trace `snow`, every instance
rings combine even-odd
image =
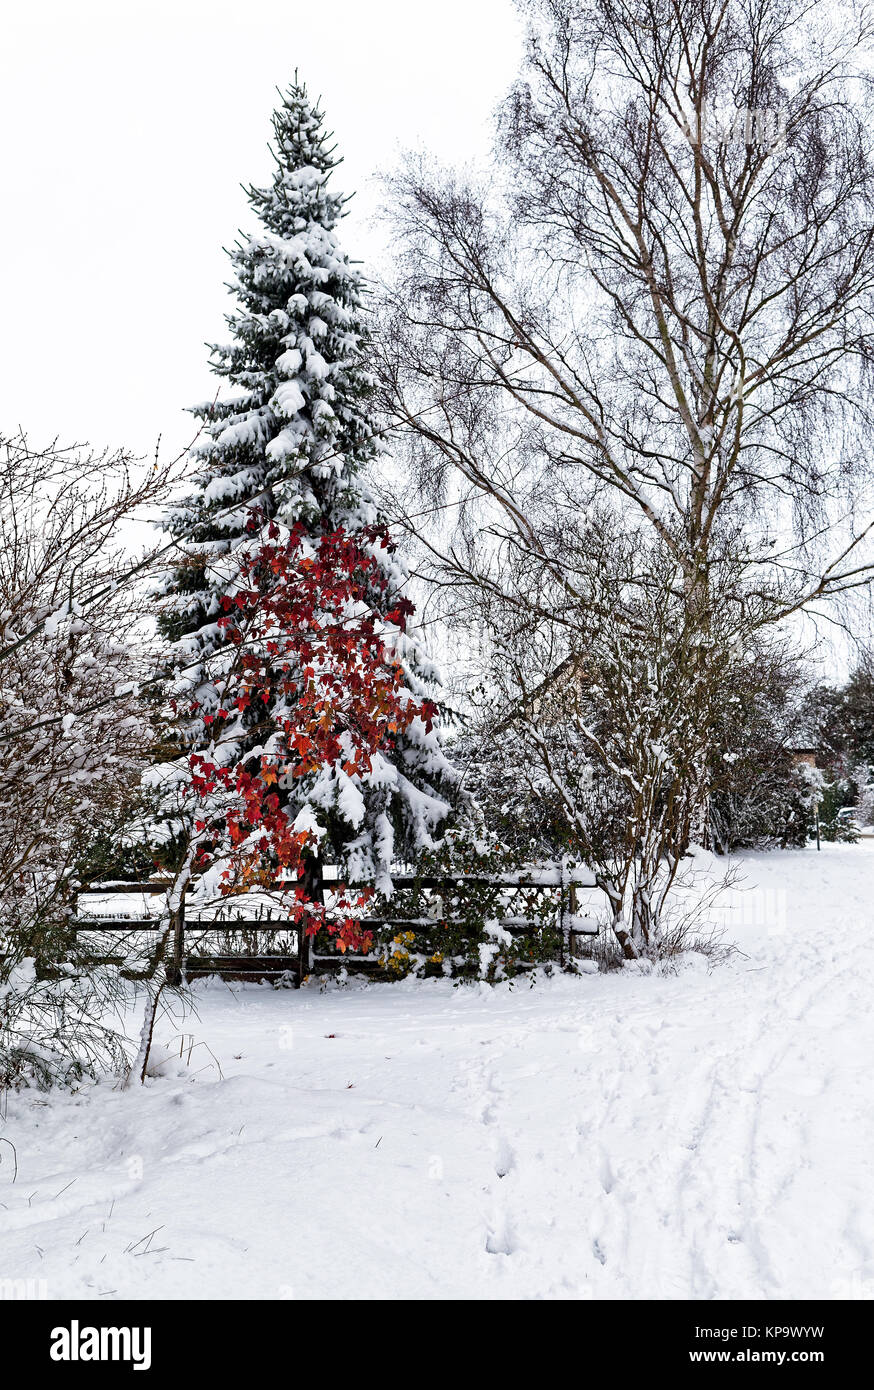
[[[870,1298],[874,1293],[874,1107],[870,1106],[874,1024],[874,840],[857,845],[743,857],[744,890],[735,900],[733,934],[742,952],[716,968],[696,954],[673,974],[651,975],[641,970],[455,988],[447,981],[282,990],[210,982],[196,991],[198,1017],[162,1021],[165,1063],[144,1088],[122,1092],[105,1082],[74,1095],[12,1095],[2,1135],[16,1146],[18,1173],[14,1183],[9,1145],[0,1144],[0,1230],[5,1278],[45,1280],[48,1297],[141,1298]]]

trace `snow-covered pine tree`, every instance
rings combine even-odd
[[[367,539],[381,522],[361,475],[378,450],[371,406],[373,383],[366,366],[367,334],[361,320],[362,278],[339,247],[335,233],[347,199],[328,189],[329,177],[338,162],[320,112],[296,77],[273,116],[275,172],[270,186],[245,190],[263,228],[231,249],[237,310],[227,318],[233,341],[212,348],[212,369],[233,388],[233,394],[193,409],[205,427],[194,452],[193,490],[164,523],[180,540],[181,555],[162,591],[160,623],[168,643],[173,697],[178,712],[174,737],[176,756],[155,771],[172,805],[172,788],[185,783],[190,755],[209,747],[211,757],[230,765],[245,757],[281,755],[273,712],[254,701],[226,726],[216,747],[211,716],[226,701],[223,686],[233,655],[223,634],[221,601],[238,583],[238,558],[256,547],[270,522],[283,528],[302,525],[316,547],[320,536],[341,532],[369,546],[387,586],[374,585],[368,599],[381,615],[380,633],[401,664],[410,699],[432,697],[438,674],[416,639],[388,618],[408,578],[389,548]],[[287,813],[299,828],[318,829],[324,858],[342,864],[349,878],[387,888],[392,860],[411,860],[429,844],[448,809],[443,797],[453,777],[436,735],[418,717],[374,758],[369,774],[350,776],[337,765],[300,778],[280,777],[279,790]]]

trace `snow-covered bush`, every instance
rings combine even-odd
[[[558,921],[559,903],[557,893],[545,893],[537,888],[514,890],[511,905],[507,888],[501,885],[501,876],[513,876],[527,864],[518,853],[486,831],[478,815],[479,824],[457,824],[445,832],[437,849],[421,855],[416,867],[418,878],[436,878],[446,881],[442,892],[416,885],[410,889],[396,889],[385,909],[403,927],[387,926],[378,935],[377,946],[384,969],[389,977],[442,975],[457,979],[478,979],[493,983],[558,961],[562,942]],[[509,933],[500,920],[509,913],[530,919],[535,925],[529,933]]]
[[[627,959],[658,956],[662,915],[689,846],[703,831],[708,773],[718,741],[717,713],[730,666],[730,615],[718,605],[699,616],[677,597],[676,568],[660,547],[649,545],[645,534],[620,527],[611,517],[592,512],[576,524],[566,523],[562,537],[564,568],[560,576],[538,576],[523,557],[505,565],[501,583],[512,592],[505,600],[484,592],[483,606],[493,639],[484,680],[486,692],[479,714],[481,743],[499,749],[508,771],[527,788],[528,804],[542,808],[528,833],[556,839],[570,855],[590,868],[609,903],[612,928]],[[709,652],[705,668],[698,659],[702,646]]]
[[[100,871],[128,813],[149,740],[148,712],[134,692],[145,670],[141,644],[134,640],[140,609],[117,545],[118,524],[160,491],[164,481],[151,475],[137,484],[124,457],[91,458],[53,448],[37,452],[21,437],[0,443],[0,1085],[70,1079],[122,1062],[123,1045],[110,1014],[131,983],[123,980],[118,963],[93,959],[119,954],[118,949],[90,947],[71,925],[77,888]],[[132,961],[135,974],[148,966]]]
[[[855,818],[852,814],[856,796],[856,789],[851,780],[839,777],[829,780],[823,776],[820,780],[820,788],[818,808],[819,818],[819,831],[821,838],[829,842],[854,843],[858,840],[858,831]]]
[[[839,838],[852,829],[839,819],[838,812],[853,809],[853,819],[861,826],[874,824],[874,653],[863,651],[845,683],[838,686],[821,685],[811,695],[809,716],[815,731],[820,763],[824,776],[823,796],[820,812],[821,831],[829,838]]]
[[[812,736],[809,726],[810,679],[801,661],[782,644],[757,639],[749,643],[743,660],[733,661],[717,713],[717,732],[709,773],[707,836],[709,845],[719,854],[750,848],[803,847],[813,821],[817,793],[809,775],[811,768],[797,757],[794,750],[809,743]]]

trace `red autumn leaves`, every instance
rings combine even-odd
[[[222,812],[198,821],[200,865],[223,859],[225,892],[234,892],[296,877],[290,912],[312,935],[323,926],[335,935],[339,949],[367,947],[370,935],[361,931],[353,913],[363,905],[372,890],[337,889],[330,915],[321,901],[310,898],[300,879],[317,842],[311,830],[296,830],[286,808],[285,787],[296,801],[294,783],[338,767],[350,776],[366,776],[377,751],[391,752],[398,736],[419,716],[429,730],[436,711],[429,701],[416,702],[406,689],[402,667],[390,644],[392,629],[403,631],[413,607],[409,600],[389,593],[389,580],[374,552],[392,546],[384,529],[372,526],[354,536],[341,529],[313,536],[299,523],[284,535],[274,522],[257,548],[240,556],[237,581],[222,598],[219,626],[233,659],[223,684],[220,708],[203,715],[216,751],[212,756],[191,755],[191,784],[202,804],[209,805],[211,793],[222,790]],[[241,722],[252,741],[271,750],[226,761],[221,755],[222,742],[234,747],[241,734]],[[254,538],[260,528],[254,521],[249,528]]]

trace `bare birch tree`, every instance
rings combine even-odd
[[[636,607],[651,579],[646,632],[671,593],[671,651],[681,654],[692,705],[721,686],[720,671],[764,629],[868,585],[873,568],[870,471],[874,197],[869,90],[870,20],[866,8],[793,0],[530,0],[526,70],[501,108],[495,166],[488,178],[447,173],[415,159],[393,183],[400,271],[385,295],[380,365],[385,413],[400,434],[417,488],[397,508],[419,539],[423,566],[452,610],[476,622],[485,597],[553,624],[566,658],[585,651],[597,591],[603,616],[634,640]],[[645,553],[661,556],[609,596],[567,564],[566,544],[595,506],[608,509]],[[683,772],[699,821],[707,790],[704,756]],[[648,852],[638,825],[638,855]]]

